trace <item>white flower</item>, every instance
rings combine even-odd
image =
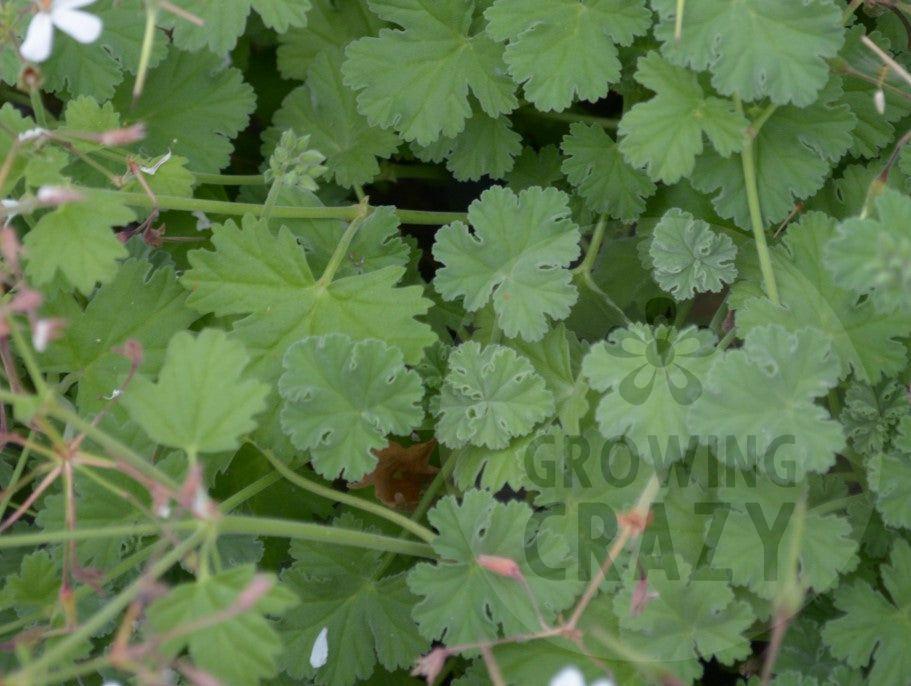
[[[585,678],[582,672],[574,666],[567,666],[551,679],[550,686],[586,686]],[[592,682],[591,686],[617,686],[613,680],[604,678]]]
[[[51,55],[54,26],[81,43],[86,44],[96,41],[101,33],[103,25],[101,19],[79,9],[94,3],[96,0],[37,0],[39,9],[30,22],[25,39],[20,48],[20,53],[24,59],[37,63],[45,61]]]

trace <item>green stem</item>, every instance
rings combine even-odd
[[[28,444],[20,451],[13,473],[0,501],[0,522],[2,522],[7,508],[14,492],[13,488],[18,482],[28,461],[30,453],[30,448]],[[30,433],[28,441],[31,441],[32,436]]]
[[[271,216],[283,188],[283,182],[282,178],[276,178],[272,183],[270,188],[263,208],[262,217],[264,220],[268,221]]]
[[[721,351],[725,350],[736,340],[737,334],[736,326],[726,333],[722,339],[718,342],[716,346],[716,350]]]
[[[852,0],[846,8],[843,15],[843,23],[847,24],[849,20],[864,1],[865,0]]]
[[[596,261],[602,245],[606,230],[606,215],[602,215],[596,225],[594,230],[583,260],[573,271],[575,273],[590,273]]]
[[[53,401],[46,407],[49,415],[70,425],[97,443],[113,457],[119,458],[145,475],[168,487],[176,490],[179,486],[171,477],[124,444],[60,403]],[[0,390],[0,400],[4,400],[4,393]]]
[[[238,507],[238,506],[281,480],[281,475],[277,473],[273,472],[261,477],[235,493],[220,503],[220,510],[225,513],[229,512]]]
[[[30,686],[40,682],[40,676],[50,668],[68,657],[112,620],[134,600],[147,586],[149,579],[156,579],[165,573],[178,562],[204,538],[208,529],[196,522],[197,530],[151,566],[146,574],[141,575],[75,630],[47,649],[41,656],[8,677],[7,683],[11,686]]]
[[[132,96],[134,102],[138,100],[143,91],[148,71],[154,43],[156,25],[158,10],[158,3],[154,0],[146,0],[145,5],[146,18],[140,57],[135,80]]]
[[[743,148],[741,154],[743,172],[748,204],[754,239],[766,293],[774,305],[780,305],[778,290],[764,228],[757,183],[753,144],[754,136],[752,128],[748,128],[744,136]],[[742,105],[739,98],[735,98],[735,102],[738,112],[743,113]]]
[[[332,281],[336,272],[346,257],[351,243],[369,212],[369,208],[365,196],[361,193],[361,199],[359,205],[359,213],[349,224],[339,241],[324,271],[318,281],[317,286],[325,289]]]
[[[220,534],[248,534],[258,536],[295,539],[378,550],[423,557],[435,557],[429,545],[377,534],[308,522],[234,515],[225,515],[215,523]],[[196,518],[168,522],[88,527],[3,536],[0,540],[0,550],[5,549],[55,544],[72,541],[80,541],[152,535],[158,534],[165,527],[173,531],[193,530],[201,524]],[[431,541],[434,534],[410,521],[410,530],[416,533],[419,527],[422,539],[429,534]]]
[[[37,124],[44,129],[48,127],[46,112],[39,88],[35,87],[29,91],[30,102]]]
[[[631,323],[626,314],[607,293],[600,288],[594,280],[590,272],[583,272],[576,275],[576,278],[580,278],[583,285],[584,285],[595,294],[598,295],[607,307],[615,313],[624,325],[628,325]]]
[[[249,214],[255,217],[263,216],[265,206],[260,204],[231,202],[164,195],[156,195],[157,205],[159,210],[194,211],[201,211],[208,214],[234,216]],[[275,206],[271,213],[271,217],[277,219],[336,219],[352,221],[360,214],[361,206],[357,205],[334,207],[305,207]],[[456,221],[465,221],[468,215],[463,212],[443,212],[397,209],[396,213],[401,223],[413,225],[441,225]],[[149,209],[153,208],[152,199],[142,192],[128,192],[105,189],[75,187],[74,190],[131,206]]]
[[[101,540],[106,539],[153,535],[160,533],[164,525],[175,531],[183,531],[194,528],[199,524],[198,520],[185,520],[166,523],[148,523],[128,524],[93,527],[83,527],[72,530],[68,529],[21,534],[5,535],[0,538],[0,550],[15,548],[50,545],[73,541]]]
[[[265,537],[287,538],[293,540],[305,540],[327,544],[348,546],[428,558],[436,558],[435,554],[429,544],[402,540],[387,536],[356,530],[305,522],[280,519],[227,515],[218,522],[219,532],[229,534],[246,534]]]
[[[303,490],[336,502],[370,513],[386,520],[408,531],[422,540],[430,543],[435,539],[435,535],[432,531],[412,520],[379,504],[365,499],[350,495],[316,483],[295,472],[274,455],[269,450],[255,446],[279,474],[291,483]]]
[[[13,319],[7,318],[8,326],[11,337],[17,351],[22,359],[37,394],[41,397],[47,397],[48,393],[48,388],[45,382],[40,368],[29,344],[22,335],[18,325]]]
[[[428,487],[424,492],[416,508],[409,519],[414,522],[420,522],[433,502],[437,494],[452,473],[456,464],[456,453],[451,453],[447,459],[441,463],[441,467]],[[387,553],[380,561],[373,575],[374,579],[381,578],[396,557],[396,553]]]
[[[682,37],[683,19],[685,7],[685,0],[677,0],[676,4],[675,21],[675,29],[674,33],[675,41],[679,43]]]

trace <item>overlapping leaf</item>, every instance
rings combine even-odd
[[[566,156],[561,169],[592,210],[629,222],[634,220],[645,210],[645,200],[655,192],[656,187],[643,172],[631,168],[623,158],[616,144],[600,127],[575,122],[570,127],[570,132],[563,140],[561,147]]]
[[[150,631],[167,639],[160,647],[166,654],[175,655],[186,649],[196,667],[225,682],[242,686],[256,686],[265,678],[275,676],[278,671],[277,661],[282,650],[280,638],[267,617],[281,614],[295,604],[294,593],[276,584],[274,576],[255,573],[253,566],[242,566],[179,585],[148,607],[148,624]],[[254,595],[255,601],[248,607],[249,588],[267,586],[265,593]]]
[[[628,162],[635,167],[644,169],[653,180],[673,183],[692,173],[696,159],[704,150],[704,136],[708,139],[722,159],[741,149],[745,130],[748,124],[743,115],[738,113],[731,102],[705,93],[695,74],[669,63],[654,51],[639,59],[635,79],[656,94],[652,99],[635,105],[622,117],[618,131],[620,149]]]
[[[704,381],[702,393],[694,403],[687,417],[687,427],[712,445],[721,460],[741,467],[754,466],[775,477],[788,480],[799,479],[808,472],[823,472],[834,463],[835,453],[843,447],[845,442],[841,426],[814,400],[835,386],[839,378],[839,364],[828,340],[816,329],[802,328],[792,333],[777,324],[750,328],[742,349],[727,351],[714,361]]]
[[[445,445],[456,448],[469,444],[497,449],[506,447],[510,438],[528,434],[536,424],[550,416],[554,410],[554,398],[528,360],[502,345],[490,345],[482,348],[477,342],[471,341],[456,348],[449,357],[448,364],[449,370],[439,396],[437,435]]]
[[[748,332],[755,327],[774,323],[795,332],[809,324],[825,334],[839,360],[842,376],[852,371],[862,381],[875,382],[883,375],[893,374],[905,366],[906,349],[898,340],[911,332],[911,314],[880,314],[869,300],[861,301],[830,273],[825,256],[826,245],[836,236],[834,220],[817,213],[808,213],[801,221],[790,227],[781,245],[772,249],[771,254],[782,306],[776,308],[760,290],[761,277],[754,252],[740,251],[745,258],[740,263],[741,276],[745,279],[734,288],[732,301],[737,309],[737,323],[741,331]]]
[[[340,474],[349,481],[356,481],[372,470],[378,460],[372,452],[386,446],[386,434],[407,434],[424,418],[420,402],[424,393],[419,374],[405,368],[401,351],[386,345],[383,341],[369,339],[356,342],[346,335],[335,334],[326,336],[305,338],[290,347],[284,357],[284,371],[278,384],[284,402],[281,417],[282,427],[297,448],[309,451],[316,470],[331,480]]]
[[[508,635],[534,630],[540,626],[535,610],[524,587],[517,579],[503,576],[480,564],[478,557],[484,555],[510,559],[516,563],[542,612],[549,617],[568,606],[574,598],[576,584],[541,572],[541,561],[558,570],[566,551],[555,537],[529,538],[535,531],[531,508],[520,502],[499,503],[486,491],[468,490],[459,503],[452,495],[442,498],[427,517],[439,534],[432,545],[440,560],[436,563],[419,563],[409,573],[407,579],[410,590],[423,598],[414,606],[413,615],[423,635],[430,639],[441,639],[450,645],[496,637],[500,628]]]
[[[349,187],[370,182],[380,172],[377,159],[389,156],[398,147],[398,137],[390,131],[370,126],[365,117],[357,111],[354,94],[341,83],[341,56],[324,53],[317,56],[309,67],[306,84],[292,91],[285,99],[280,110],[275,115],[273,124],[280,129],[291,129],[310,136],[310,145],[325,155],[329,173],[341,185]]]
[[[255,416],[264,409],[268,386],[244,374],[249,358],[242,344],[228,338],[221,330],[207,329],[195,337],[187,332],[178,333],[170,340],[157,382],[153,382],[144,376],[136,376],[121,400],[134,420],[155,440],[164,445],[183,449],[189,454],[224,451],[238,447],[238,438],[256,428]]]
[[[853,667],[864,667],[873,664],[866,681],[872,686],[885,686],[908,681],[911,677],[911,655],[907,649],[908,615],[911,604],[911,546],[900,538],[892,547],[890,563],[881,567],[880,572],[884,592],[877,591],[866,580],[857,580],[838,589],[834,595],[836,608],[846,614],[827,623],[823,630],[823,637],[833,654]]]
[[[493,117],[511,111],[517,104],[513,85],[505,74],[501,48],[485,34],[473,29],[473,3],[468,0],[372,0],[369,7],[382,18],[399,25],[401,29],[382,29],[378,36],[359,38],[346,48],[347,60],[343,68],[346,85],[358,91],[358,108],[372,124],[394,129],[406,140],[428,145],[441,136],[453,137],[462,130],[471,112],[468,96],[470,90],[486,114]]]
[[[886,314],[896,312],[907,313],[911,312],[908,294],[911,290],[911,233],[907,228],[911,219],[911,199],[895,190],[885,188],[875,202],[875,217],[850,219],[840,224],[836,233],[824,249],[826,264],[835,282],[858,296],[868,296],[878,312]]]
[[[655,28],[656,36],[663,41],[663,54],[675,63],[712,72],[712,85],[724,95],[737,94],[745,100],[756,100],[766,96],[778,104],[792,103],[800,107],[812,103],[828,78],[827,60],[837,54],[844,41],[841,8],[830,0],[809,0],[798,2],[787,0],[745,0],[731,3],[726,0],[708,0],[685,5],[680,40],[675,39],[676,10],[680,5],[673,0],[652,0],[661,21]]]
[[[658,284],[678,300],[686,300],[701,292],[719,292],[724,284],[732,282],[737,273],[733,260],[736,256],[736,248],[728,236],[715,233],[706,222],[696,219],[689,213],[678,210],[669,210],[655,227],[649,251],[653,264],[653,274]]]
[[[282,581],[298,596],[298,606],[286,613],[278,627],[286,646],[284,668],[294,679],[311,678],[317,683],[335,686],[349,686],[370,677],[378,663],[389,670],[408,666],[427,646],[411,616],[411,610],[417,599],[406,587],[404,572],[377,579],[374,571],[381,562],[382,553],[350,548],[327,549],[324,545],[298,541],[291,546],[291,553],[295,562],[282,572]],[[328,647],[328,658],[325,665],[315,668],[308,661],[318,635],[325,630]],[[350,529],[362,529],[363,525],[354,517],[343,515],[335,520],[336,525]]]
[[[651,25],[651,15],[643,0],[553,0],[544,3],[534,0],[496,0],[485,12],[488,34],[498,41],[510,41],[503,56],[516,83],[524,84],[526,98],[542,110],[565,110],[576,99],[595,101],[607,94],[609,85],[619,81],[621,66],[616,45],[629,45],[636,36],[644,34]]]
[[[625,438],[647,460],[653,460],[662,467],[683,457],[688,450],[691,434],[686,422],[687,412],[703,391],[704,380],[712,359],[714,337],[710,332],[690,327],[680,331],[663,326],[653,327],[643,324],[632,324],[626,328],[615,330],[606,341],[595,344],[583,360],[582,371],[593,388],[604,393],[595,413],[602,434],[609,439]]]
[[[503,187],[495,187],[486,191],[469,207],[468,220],[474,232],[462,222],[455,222],[437,232],[433,254],[444,266],[435,273],[434,285],[447,300],[462,298],[467,311],[475,311],[492,301],[499,325],[507,336],[523,338],[530,341],[538,340],[546,333],[548,318],[560,320],[566,317],[577,296],[567,267],[579,254],[579,230],[569,217],[568,196],[555,189],[530,188],[517,194]]]
[[[231,222],[213,228],[214,251],[193,251],[189,257],[192,268],[184,275],[184,284],[192,291],[188,303],[199,311],[224,315],[246,315],[234,325],[234,334],[243,340],[251,354],[251,372],[274,387],[281,372],[282,357],[291,344],[307,336],[342,333],[356,340],[379,339],[401,350],[407,363],[414,364],[420,360],[423,349],[436,339],[429,325],[414,320],[431,306],[419,286],[397,287],[405,271],[403,266],[383,266],[372,271],[337,277],[330,283],[322,284],[314,277],[304,251],[288,229],[273,234],[265,223],[247,217],[242,228]],[[263,432],[273,440],[281,440],[282,434],[278,426],[278,402],[274,394],[268,402],[269,411],[262,420]]]

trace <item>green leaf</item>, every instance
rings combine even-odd
[[[505,116],[491,117],[478,109],[466,123],[464,130],[452,139],[441,139],[436,145],[448,146],[443,155],[448,158],[446,165],[456,179],[462,181],[477,180],[486,175],[496,179],[502,179],[514,166],[514,158],[521,152],[521,136],[512,129],[510,121]]]
[[[555,401],[557,415],[564,430],[571,434],[578,434],[582,420],[588,412],[589,406],[587,397],[588,386],[580,372],[583,349],[575,334],[561,323],[555,326],[539,341],[531,343],[517,339],[508,343],[530,361],[537,372],[544,380]]]
[[[644,652],[651,658],[667,664],[674,673],[689,681],[698,677],[703,670],[698,660],[715,658],[723,664],[729,664],[750,654],[750,644],[744,634],[756,618],[747,602],[735,599],[735,595],[725,582],[700,578],[692,572],[688,564],[678,558],[670,569],[650,569],[646,574],[648,590],[656,594],[638,614],[630,611],[636,579],[629,579],[614,601],[614,611],[620,619],[620,627],[633,635],[623,633],[625,637],[644,647]]]
[[[569,217],[568,196],[555,189],[530,188],[517,194],[503,187],[495,187],[487,190],[469,206],[468,219],[474,233],[462,221],[448,225],[437,232],[433,252],[435,258],[444,265],[435,275],[434,286],[447,301],[462,297],[466,309],[473,312],[492,301],[498,324],[506,335],[533,341],[541,339],[548,328],[548,318],[563,319],[568,315],[577,295],[568,266],[579,254],[579,230]]]
[[[839,575],[852,571],[859,564],[856,555],[858,546],[851,536],[851,525],[845,517],[815,514],[811,508],[800,520],[797,508],[804,485],[786,485],[776,478],[758,477],[748,488],[744,482],[733,497],[729,494],[723,497],[731,506],[711,561],[713,568],[729,571],[734,584],[747,587],[761,597],[771,601],[787,592],[791,577],[792,556],[797,555],[797,583],[801,591],[825,592],[837,585]]]
[[[473,3],[468,0],[371,0],[369,7],[382,18],[399,25],[401,30],[382,29],[377,37],[363,37],[351,43],[346,50],[347,60],[343,67],[346,85],[358,91],[358,107],[371,123],[386,128],[393,128],[406,140],[428,145],[440,137],[453,137],[462,130],[471,113],[468,95],[470,90],[484,111],[492,117],[509,112],[517,106],[513,85],[505,74],[501,48],[483,33],[472,30]]]
[[[507,485],[514,490],[530,485],[526,467],[527,452],[546,429],[545,425],[528,434],[511,439],[505,447],[496,449],[473,445],[465,445],[458,450],[452,478],[463,491],[473,487],[479,487],[495,493]]]
[[[766,224],[782,222],[791,212],[796,202],[807,198],[819,190],[833,167],[848,151],[852,143],[851,133],[857,122],[848,105],[839,102],[842,91],[840,79],[833,77],[816,102],[804,109],[792,106],[778,107],[764,124],[753,141],[757,182],[762,216]],[[707,193],[718,192],[713,199],[714,208],[721,217],[733,219],[739,227],[750,228],[750,219],[742,166],[739,156],[724,158],[711,150],[698,160],[691,182],[697,190]]]
[[[651,24],[651,15],[643,0],[553,0],[543,3],[536,0],[497,0],[485,12],[488,34],[496,41],[509,41],[504,58],[515,81],[524,85],[526,98],[541,110],[566,110],[576,98],[593,102],[607,95],[610,84],[619,81],[621,66],[616,45],[630,45],[634,38],[647,32]]]
[[[875,201],[875,217],[853,218],[841,223],[834,237],[829,241],[824,250],[825,263],[834,281],[857,296],[868,296],[878,312],[886,314],[896,312],[911,313],[911,307],[908,303],[908,294],[911,290],[911,234],[906,230],[911,217],[911,197],[885,187]]]
[[[26,119],[12,103],[4,103],[0,109],[0,155],[5,160],[10,159],[10,165],[7,177],[0,186],[0,191],[5,197],[16,185],[23,176],[26,164],[26,160],[21,156],[9,158],[10,151],[14,145],[18,145],[17,136],[34,127],[36,123],[31,119]]]
[[[848,104],[857,119],[857,124],[852,133],[853,143],[849,152],[855,156],[870,158],[876,156],[879,150],[891,144],[894,140],[895,124],[911,113],[911,102],[897,93],[904,87],[901,78],[889,69],[883,82],[884,111],[880,114],[875,103],[875,94],[880,86],[860,78],[845,78],[842,101]],[[877,82],[881,77],[882,61],[859,40],[866,34],[863,26],[855,26],[848,29],[845,43],[837,59],[846,63],[859,72],[867,74],[877,74]],[[877,30],[868,35],[871,40],[886,51],[890,53],[890,41]]]
[[[252,0],[252,7],[261,17],[265,25],[280,33],[286,32],[290,27],[303,27],[307,25],[308,14],[311,8],[311,0]]]
[[[421,404],[423,389],[418,373],[405,368],[402,353],[379,340],[354,341],[346,335],[335,334],[319,337],[308,337],[291,346],[284,356],[284,370],[279,383],[279,390],[284,400],[281,416],[282,427],[297,448],[309,451],[316,471],[328,479],[335,479],[340,475],[348,481],[356,481],[372,471],[378,461],[373,452],[387,446],[387,434],[406,435],[421,422],[423,415]]]
[[[815,329],[801,328],[792,333],[777,324],[750,328],[742,349],[730,350],[717,357],[708,372],[703,391],[690,410],[687,423],[691,431],[712,444],[720,461],[743,467],[753,465],[777,478],[788,480],[800,479],[808,472],[823,472],[834,463],[836,452],[844,448],[845,440],[841,428],[815,400],[837,384],[839,376],[839,365],[829,340]]]
[[[307,133],[311,138],[311,146],[325,155],[330,174],[340,185],[350,187],[367,183],[373,180],[380,171],[377,157],[384,158],[392,154],[398,146],[398,138],[394,133],[370,126],[365,117],[357,111],[354,94],[343,85],[340,71],[341,55],[332,56],[328,53],[317,55],[308,70],[307,84],[292,91],[286,98],[273,120],[273,125],[281,130],[288,128]]]
[[[344,259],[335,273],[338,277],[368,273],[390,266],[406,267],[410,258],[410,249],[400,236],[400,225],[394,209],[388,206],[375,207],[363,221],[357,233],[349,245]],[[323,271],[335,250],[344,227],[342,222],[330,221],[306,222],[296,233],[307,254],[307,260],[313,270]]]
[[[673,209],[666,212],[654,229],[649,251],[653,266],[653,275],[659,286],[679,301],[691,299],[697,293],[721,291],[724,285],[733,281],[738,272],[733,262],[738,252],[732,241],[727,235],[714,233],[707,222],[695,219],[689,212]]]
[[[114,104],[130,122],[141,121],[147,125],[147,135],[140,147],[153,156],[160,156],[169,150],[188,159],[192,168],[215,172],[227,164],[232,150],[230,139],[238,134],[246,125],[255,105],[253,89],[243,82],[241,72],[233,68],[223,68],[221,58],[211,54],[191,54],[173,50],[167,60],[149,73],[143,94],[137,103],[132,104],[132,84],[124,84],[114,97]]]
[[[554,413],[554,400],[543,379],[535,371],[528,359],[503,346],[489,345],[483,348],[474,340],[457,347],[448,358],[449,371],[442,388],[438,408],[437,436],[447,447],[458,448],[469,444],[498,449],[508,446],[510,438],[529,434],[536,424]]]
[[[204,24],[198,25],[174,13],[166,11],[160,13],[159,20],[166,28],[171,29],[175,45],[183,50],[194,51],[207,48],[218,55],[223,55],[234,49],[238,38],[244,31],[251,7],[260,15],[265,25],[283,34],[291,27],[304,27],[307,23],[307,16],[311,6],[311,0],[232,0],[226,3],[221,0],[173,0],[174,4],[202,20]]]
[[[11,574],[5,578],[5,583],[0,594],[0,606],[16,605],[18,615],[28,616],[37,610],[49,615],[57,603],[60,586],[60,571],[47,551],[39,550],[23,557],[18,574]]]
[[[273,234],[265,223],[246,216],[242,229],[232,222],[213,227],[213,251],[197,250],[189,254],[191,268],[184,276],[184,284],[192,291],[188,303],[201,312],[219,315],[247,315],[234,324],[234,334],[244,341],[252,356],[251,373],[274,387],[281,373],[283,356],[290,345],[307,336],[342,333],[356,340],[374,338],[402,350],[406,364],[415,364],[421,359],[423,349],[435,341],[431,327],[414,319],[426,313],[431,303],[425,299],[419,286],[397,287],[405,271],[401,266],[386,266],[369,272],[337,277],[325,287],[317,283],[303,249],[287,228]],[[273,439],[281,439],[278,415],[280,403],[274,394],[267,403],[269,410],[262,421],[263,430]]]
[[[82,200],[64,204],[45,214],[25,236],[24,245],[28,252],[27,272],[36,285],[51,283],[59,272],[74,288],[85,294],[91,293],[97,283],[110,281],[116,273],[118,260],[126,256],[126,249],[110,229],[130,223],[135,217],[134,212],[116,197],[87,192]]]
[[[619,148],[628,162],[636,168],[644,168],[651,179],[671,184],[693,173],[696,157],[703,153],[705,136],[723,159],[741,149],[748,121],[737,112],[730,101],[706,95],[696,75],[683,68],[672,65],[653,51],[639,59],[635,79],[656,94],[652,99],[635,105],[623,115],[619,127]]]
[[[198,316],[186,306],[186,294],[177,281],[173,270],[169,268],[152,269],[151,264],[144,260],[130,259],[123,263],[112,280],[98,289],[83,311],[73,300],[70,306],[54,313],[69,320],[61,339],[52,343],[42,361],[44,371],[51,373],[76,373],[78,380],[77,406],[84,412],[94,412],[100,409],[123,381],[130,368],[130,361],[113,350],[131,338],[141,343],[143,354],[141,371],[152,376],[160,370],[167,344],[173,335],[189,326]]]
[[[867,456],[875,456],[891,445],[893,436],[899,422],[902,418],[911,415],[911,405],[908,401],[907,389],[897,381],[890,379],[875,387],[854,381],[850,384],[845,392],[844,405],[840,418],[847,436],[855,450]]]
[[[371,677],[378,662],[389,671],[410,665],[427,647],[427,641],[421,637],[410,612],[417,599],[407,588],[403,572],[377,579],[375,571],[381,563],[381,553],[356,548],[334,548],[328,551],[324,545],[297,541],[290,546],[295,563],[282,572],[282,580],[298,597],[298,606],[283,616],[279,628],[286,647],[284,665],[287,672],[296,679],[308,678],[330,686],[350,686]],[[315,641],[324,629],[328,644],[328,659],[325,665],[314,669],[309,660]],[[335,520],[335,525],[350,529],[364,529],[355,517],[343,515]]]
[[[599,213],[605,213],[624,222],[631,222],[638,218],[645,209],[645,200],[655,193],[656,187],[643,172],[630,167],[623,158],[616,144],[600,126],[573,122],[568,135],[564,137],[561,146],[563,153],[567,156],[562,165],[562,170],[592,210]]]
[[[484,555],[507,558],[516,563],[546,619],[570,605],[575,596],[576,584],[540,574],[528,558],[536,553],[553,568],[566,553],[555,537],[534,537],[535,527],[531,521],[532,511],[526,504],[514,501],[505,504],[496,502],[492,495],[484,491],[470,490],[463,495],[461,503],[451,496],[444,497],[428,514],[428,520],[439,533],[433,544],[434,550],[441,560],[435,564],[421,562],[408,573],[407,582],[412,592],[424,598],[413,607],[413,614],[423,635],[430,639],[442,639],[449,645],[494,638],[502,625],[505,636],[540,629],[540,624],[523,584],[516,579],[502,576],[481,565],[477,556]]]
[[[733,3],[726,0],[706,0],[686,5],[680,41],[675,38],[675,19],[677,4],[675,0],[652,0],[660,19],[655,29],[656,37],[663,42],[662,53],[673,62],[700,71],[708,69],[712,72],[712,85],[723,95],[737,94],[747,101],[768,97],[776,104],[792,103],[798,106],[808,106],[825,84],[829,73],[826,60],[835,57],[845,40],[841,8],[830,0],[745,0]]]
[[[890,526],[911,529],[911,502],[907,496],[911,485],[911,419],[907,415],[907,397],[904,392],[905,414],[900,423],[893,447],[871,457],[867,462],[866,467],[869,486],[876,495],[875,505],[885,523]]]
[[[324,54],[328,56],[342,55],[345,47],[355,39],[368,35],[375,36],[384,23],[369,10],[369,0],[350,0],[340,3],[335,0],[307,0],[312,6],[308,15],[306,27],[296,28],[280,33],[277,54],[278,68],[285,79],[306,80],[309,68],[315,58]]]
[[[689,327],[680,331],[662,325],[655,327],[638,323],[613,331],[607,341],[594,344],[583,360],[582,371],[593,389],[604,392],[595,414],[602,434],[609,439],[623,438],[646,460],[662,467],[683,457],[688,449],[691,435],[686,422],[687,411],[703,392],[703,381],[712,360],[714,337],[710,331]]]
[[[538,150],[526,146],[516,160],[512,170],[506,176],[506,180],[509,187],[516,192],[535,186],[547,187],[557,185],[562,179],[561,156],[559,151],[555,145],[547,145]]]
[[[890,315],[878,313],[869,300],[861,302],[829,273],[825,256],[826,246],[835,234],[834,220],[818,213],[807,213],[798,224],[791,225],[781,245],[771,248],[772,262],[783,307],[775,307],[760,290],[761,276],[754,252],[740,251],[746,258],[738,265],[744,281],[737,284],[732,294],[732,302],[737,311],[737,326],[744,334],[759,326],[774,323],[793,331],[809,325],[824,333],[840,362],[842,377],[853,371],[857,379],[870,383],[875,382],[884,374],[892,374],[904,367],[907,354],[905,347],[898,339],[911,333],[911,313]]]
[[[249,358],[240,342],[231,340],[221,331],[206,329],[195,337],[187,332],[178,333],[170,341],[157,383],[144,376],[137,376],[121,400],[133,419],[158,443],[185,450],[190,456],[202,452],[219,452],[238,448],[240,437],[257,427],[253,417],[264,409],[268,387],[244,374]]]
[[[281,639],[266,616],[281,614],[296,603],[292,592],[275,584],[275,578],[268,574],[256,574],[253,566],[242,566],[176,586],[164,597],[151,604],[147,614],[149,628],[159,636],[173,635],[158,648],[172,657],[186,649],[195,666],[223,682],[239,686],[256,686],[265,678],[276,676],[277,660],[282,650]],[[272,587],[249,607],[244,598],[245,590],[269,583]],[[195,627],[192,632],[185,628]]]
[[[911,544],[900,538],[893,545],[890,564],[881,566],[879,571],[885,593],[875,590],[867,581],[858,580],[835,591],[834,600],[836,608],[846,614],[828,622],[823,629],[823,638],[835,657],[840,658],[852,667],[865,667],[873,663],[866,682],[872,686],[887,686],[907,682],[911,677],[911,654],[907,649],[907,637],[911,627],[909,616],[911,609]]]

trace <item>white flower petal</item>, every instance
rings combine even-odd
[[[101,19],[91,14],[78,10],[55,8],[52,12],[53,24],[79,42],[87,45],[97,40],[101,34],[103,27],[103,23]]]
[[[208,217],[205,213],[199,210],[197,210],[192,212],[192,215],[197,218],[196,231],[206,231],[211,229],[213,225],[212,221]]]
[[[580,670],[572,666],[570,666],[563,669],[551,679],[550,686],[585,686],[585,681],[584,676]]]
[[[55,10],[69,10],[76,9],[88,6],[94,3],[97,0],[54,0],[52,7]]]
[[[140,167],[140,170],[147,175],[152,175],[156,174],[158,170],[172,158],[172,153],[169,149],[168,152],[149,166]]]
[[[310,664],[315,670],[322,667],[328,662],[328,627],[323,627],[313,644],[310,657]]]
[[[31,19],[25,39],[20,48],[20,53],[26,60],[37,63],[45,61],[51,53],[53,38],[53,24],[50,13],[39,12]]]

